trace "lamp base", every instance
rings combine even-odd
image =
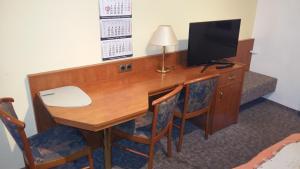
[[[157,72],[162,73],[167,73],[171,71],[171,69],[166,67],[162,68],[160,68],[156,70]]]

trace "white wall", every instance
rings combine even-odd
[[[27,74],[64,68],[99,63],[101,62],[99,39],[99,21],[98,0],[0,0],[0,93],[0,97],[10,96],[15,98],[15,107],[21,120],[23,120],[27,123],[26,131],[29,136],[36,133],[35,125],[26,78]],[[249,0],[245,1],[237,0],[191,0],[187,1],[177,0],[133,0],[133,35],[134,57],[146,55],[159,52],[159,50],[151,50],[147,47],[150,37],[158,25],[163,24],[171,24],[177,36],[180,41],[187,39],[188,31],[188,23],[192,21],[199,21],[223,19],[236,18],[242,18],[242,24],[240,38],[245,39],[251,37],[255,14],[256,4],[256,0]],[[0,168],[13,169],[23,167],[23,161],[20,152],[0,122]],[[175,50],[186,48],[186,43],[180,43],[180,47],[177,47]]]
[[[277,90],[267,98],[297,110],[300,110],[300,74],[300,50],[299,46],[300,32],[299,34],[300,26],[300,0],[258,0],[257,11],[255,23],[254,34],[255,42],[254,49],[258,54],[253,56],[251,66],[251,70],[259,72],[278,78]]]

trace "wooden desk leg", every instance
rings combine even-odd
[[[111,152],[111,128],[106,128],[108,129],[104,129],[104,157],[105,169],[111,169],[112,167]]]

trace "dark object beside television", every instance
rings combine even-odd
[[[204,22],[190,23],[189,32],[188,48],[187,57],[187,66],[193,66],[204,65],[208,66],[214,64],[223,64],[231,65],[221,60],[230,57],[236,56],[237,47],[239,38],[239,34],[241,19],[234,19],[230,20],[212,21]]]

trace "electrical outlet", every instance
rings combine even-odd
[[[125,64],[121,64],[120,66],[119,64],[119,72],[121,73],[125,72],[127,67],[126,66]]]
[[[131,64],[126,64],[126,70],[127,72],[132,70],[132,64],[130,63]]]
[[[122,73],[127,72],[132,70],[132,64],[130,63],[128,64],[123,64],[119,65],[119,72]]]

